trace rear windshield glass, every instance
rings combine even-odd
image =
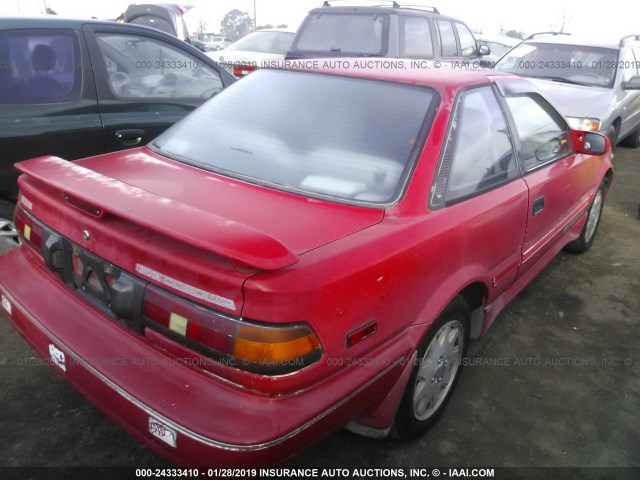
[[[150,146],[160,154],[230,176],[312,196],[328,197],[357,204],[387,204],[399,196],[420,143],[419,138],[425,119],[432,116],[439,96],[430,88],[372,80],[303,72],[268,70],[257,71],[222,92],[156,139]]]
[[[598,47],[557,44],[537,43],[523,43],[513,49],[495,65],[495,69],[528,77],[545,78],[565,83],[592,86],[609,87],[613,85],[617,69],[618,50]]]
[[[293,32],[277,32],[271,31],[259,32],[254,32],[243,38],[227,48],[229,50],[253,51],[253,52],[285,54],[289,48],[294,36]]]
[[[388,38],[389,20],[389,14],[374,14],[322,13],[310,15],[301,28],[294,50],[322,52],[331,52],[339,54],[386,55],[386,39]]]

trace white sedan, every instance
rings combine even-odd
[[[244,37],[225,49],[220,51],[207,53],[211,58],[237,77],[241,77],[260,67],[267,65],[275,66],[279,62],[284,60],[284,56],[290,46],[296,31],[288,28],[275,28],[273,29],[265,29],[256,31]]]

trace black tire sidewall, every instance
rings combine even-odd
[[[606,184],[604,180],[600,185],[598,190],[587,212],[587,218],[580,235],[577,239],[567,245],[567,250],[578,253],[583,253],[590,249],[595,239],[601,220],[602,212],[604,207],[605,191]],[[595,230],[588,242],[585,238],[589,220],[594,204],[595,198],[599,192],[602,196],[602,203],[596,225]]]
[[[14,204],[5,200],[0,200],[0,218],[1,218],[13,221],[14,212],[15,206]]]

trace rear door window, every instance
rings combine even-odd
[[[41,30],[14,30],[0,33],[0,103],[57,103],[74,100],[79,97],[82,77],[82,72],[78,39],[72,30],[57,30],[53,31]]]
[[[400,40],[401,56],[409,58],[434,58],[434,52],[430,24],[428,19],[423,17],[405,16],[400,16]]]

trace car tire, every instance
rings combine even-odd
[[[465,356],[469,340],[469,308],[463,298],[458,296],[449,304],[438,318],[429,328],[417,349],[416,361],[403,394],[396,416],[392,432],[393,436],[404,441],[417,437],[428,430],[441,414],[451,396],[462,369],[462,361]]]
[[[640,147],[640,124],[626,137],[620,142],[621,145],[627,147],[632,148],[636,148]]]
[[[17,231],[13,223],[13,217],[15,206],[13,203],[4,200],[0,200],[0,255],[19,246]]]
[[[566,250],[577,253],[583,253],[587,251],[593,243],[599,225],[604,203],[606,182],[603,180],[594,197],[587,213],[587,218],[580,235],[577,239],[569,243],[565,248]]]
[[[611,144],[611,148],[613,149],[616,145],[618,136],[618,129],[616,125],[615,124],[610,126],[607,130],[605,134],[609,139]]]

